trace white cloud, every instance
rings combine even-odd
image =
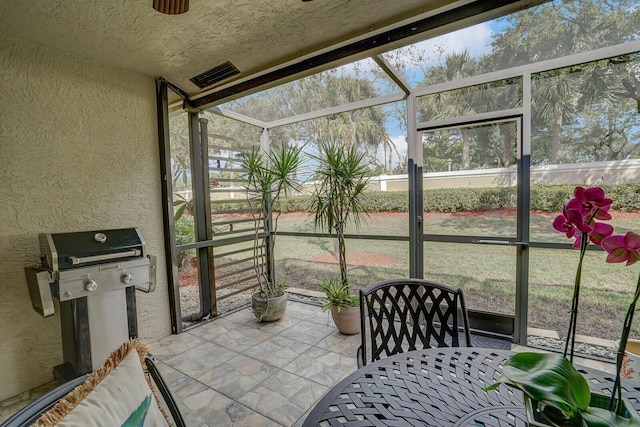
[[[466,28],[421,42],[417,43],[415,46],[420,49],[425,51],[434,62],[438,62],[440,51],[442,57],[452,53],[459,53],[465,50],[469,51],[472,57],[476,57],[481,56],[490,52],[490,43],[494,35],[489,23],[484,22],[471,27]]]
[[[412,46],[426,55],[427,65],[433,65],[439,62],[440,59],[452,53],[459,53],[465,50],[469,51],[472,57],[478,57],[486,54],[491,51],[490,43],[494,36],[490,23],[482,23],[471,27],[466,28],[423,41],[416,43]],[[407,54],[400,54],[399,58],[411,63],[411,57]],[[398,50],[401,51],[407,51],[406,47]]]

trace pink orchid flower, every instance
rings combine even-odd
[[[603,239],[612,235],[614,229],[611,225],[603,223],[592,223],[593,228],[589,235],[589,240],[594,244],[598,246],[602,246]],[[581,244],[582,232],[578,231],[575,236],[576,239],[573,245],[574,248],[580,248]]]
[[[603,239],[602,246],[609,254],[606,260],[609,263],[615,263],[626,262],[627,266],[631,265],[640,260],[640,235],[632,232],[627,232],[624,236],[620,235],[610,236]]]
[[[576,233],[576,229],[581,232],[588,233],[592,231],[592,228],[584,222],[583,216],[580,210],[576,209],[569,209],[566,205],[563,209],[563,214],[556,217],[552,224],[555,230],[565,233],[568,238],[573,237]]]
[[[594,187],[586,189],[579,186],[574,189],[574,198],[569,201],[566,205],[567,209],[575,209],[580,210],[582,214],[585,218],[592,214],[596,210],[595,218],[602,220],[607,220],[611,219],[611,215],[608,212],[611,206],[612,200],[605,197],[605,193],[603,189],[599,187]]]
[[[595,219],[602,220],[611,220],[612,218],[611,214],[608,212],[610,208],[610,204],[609,206],[601,207],[597,210],[594,216]]]

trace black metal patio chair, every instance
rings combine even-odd
[[[472,346],[468,316],[465,305],[462,290],[421,279],[406,278],[384,281],[360,291],[361,333],[361,343],[357,353],[358,368],[370,362],[398,353],[422,348],[460,346],[460,335],[464,336],[465,346]],[[369,345],[372,351],[366,351]]]

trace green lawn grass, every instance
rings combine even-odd
[[[515,247],[426,242],[424,254],[425,278],[463,289],[469,308],[514,314],[516,254]],[[578,321],[578,334],[616,340],[619,335],[626,310],[630,302],[638,276],[638,266],[626,267],[622,264],[609,264],[605,263],[606,253],[600,251],[587,253],[583,269],[582,288]],[[556,250],[531,248],[530,253],[528,318],[530,327],[556,330],[562,336],[566,334],[574,280],[579,256],[578,250]],[[327,277],[340,275],[337,264],[310,262],[314,258],[333,252],[332,240],[325,237],[301,237],[279,236],[276,249],[276,272],[280,279],[286,274],[289,286],[317,289],[317,283]],[[349,281],[355,290],[382,280],[399,277],[409,277],[409,253],[408,242],[394,241],[348,239],[347,252],[359,252],[374,255],[380,253],[398,258],[397,264],[376,266],[348,266]],[[512,214],[495,213],[483,215],[425,214],[424,233],[510,237],[515,235],[515,218]],[[372,214],[358,233],[366,235],[408,236],[408,221],[405,213],[391,214]],[[531,217],[531,241],[568,243],[567,238],[552,229],[551,223],[555,215],[534,213]],[[302,214],[280,216],[278,231],[310,232],[314,231],[312,217]],[[613,224],[617,233],[638,229],[640,215],[627,215],[618,219],[615,212]],[[638,324],[634,321],[633,334],[638,335]],[[348,232],[356,233],[352,226]]]

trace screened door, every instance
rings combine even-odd
[[[528,237],[528,212],[523,195],[523,184],[528,181],[521,155],[521,117],[499,117],[490,121],[450,123],[445,126],[420,129],[423,159],[423,273],[425,278],[463,289],[473,327],[509,337],[516,336],[516,314],[526,307],[523,300],[526,274],[526,249]]]

